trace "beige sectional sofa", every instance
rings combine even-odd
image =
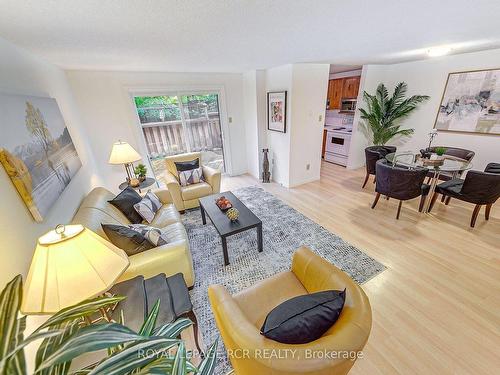
[[[172,203],[172,198],[167,189],[153,190],[163,203],[163,207],[157,212],[153,221],[150,225],[161,229],[168,236],[168,244],[151,249],[129,257],[130,265],[118,281],[127,280],[139,275],[149,278],[163,272],[168,276],[181,272],[184,276],[187,286],[191,287],[194,283],[193,263],[186,231],[181,222],[180,216],[176,208]],[[108,239],[101,227],[101,223],[107,224],[128,225],[132,223],[114,206],[107,202],[115,197],[113,193],[99,186],[91,191],[83,200],[72,221],[75,224],[81,224],[103,237]]]

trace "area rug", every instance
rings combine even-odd
[[[208,299],[207,290],[209,285],[216,284],[224,285],[231,293],[235,293],[275,274],[290,269],[293,252],[304,244],[341,269],[359,283],[365,282],[385,269],[383,265],[300,213],[270,193],[257,186],[251,186],[232,191],[263,223],[263,253],[258,253],[256,230],[250,230],[228,237],[229,266],[224,266],[220,237],[207,217],[207,225],[202,225],[200,209],[189,210],[182,216],[188,235],[194,264],[195,284],[191,294],[193,304],[205,345],[211,344],[219,335]],[[216,374],[226,374],[231,368],[220,338]]]

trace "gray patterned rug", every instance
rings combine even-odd
[[[220,237],[207,217],[207,225],[202,225],[199,208],[191,210],[182,216],[188,235],[194,263],[195,283],[191,296],[205,345],[211,344],[219,335],[211,310],[207,293],[208,286],[212,284],[222,284],[232,293],[242,290],[281,271],[289,270],[293,253],[299,246],[306,245],[344,271],[359,283],[363,283],[384,270],[385,266],[306,217],[271,194],[256,185],[232,191],[263,223],[264,252],[257,252],[257,236],[255,230],[246,231],[228,238],[228,249],[230,265],[224,266]],[[219,361],[216,374],[224,374],[231,369],[220,339]]]

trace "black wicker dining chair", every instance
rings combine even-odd
[[[375,167],[377,160],[384,159],[387,154],[391,153],[396,152],[396,147],[392,146],[370,146],[365,148],[366,166],[366,174],[364,182],[361,188],[365,187],[369,179],[370,175],[376,175],[376,167]],[[373,182],[377,181],[376,180],[376,176]]]
[[[448,198],[455,198],[475,205],[469,226],[474,227],[479,213],[482,206],[486,206],[485,215],[485,219],[489,220],[492,205],[495,203],[500,196],[500,163],[489,163],[483,172],[474,170],[468,172],[464,180],[460,179],[453,179],[442,183],[437,186],[428,211],[432,209],[439,194],[447,197],[446,203],[449,203]]]
[[[372,210],[377,204],[381,194],[399,200],[398,211],[397,209],[396,219],[399,219],[403,201],[421,197],[419,207],[419,212],[422,212],[430,187],[428,184],[424,184],[424,180],[427,174],[427,168],[420,168],[411,169],[397,165],[393,165],[383,158],[376,162],[376,194],[375,199],[372,205]]]

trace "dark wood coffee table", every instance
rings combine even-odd
[[[230,192],[224,192],[199,199],[202,219],[203,224],[206,225],[206,216],[208,216],[219,234],[221,238],[225,266],[229,264],[227,245],[227,237],[253,228],[257,228],[258,251],[263,252],[262,224],[261,220],[236,197]],[[226,217],[226,212],[219,209],[215,202],[220,196],[225,196],[239,212],[239,216],[238,220],[233,222]]]

